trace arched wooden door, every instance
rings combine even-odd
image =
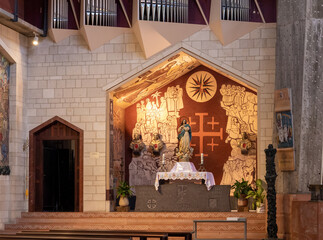
[[[83,211],[83,130],[73,125],[59,117],[56,116],[37,127],[31,130],[29,134],[30,140],[29,182],[29,212],[56,211],[70,211],[79,212]]]

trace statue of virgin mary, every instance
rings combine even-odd
[[[187,119],[183,119],[179,128],[178,129],[178,136],[179,144],[177,156],[178,156],[180,162],[189,162],[190,157],[191,158],[193,150],[194,149],[190,147],[191,137],[192,139],[191,127],[188,122]]]

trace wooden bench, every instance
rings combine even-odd
[[[184,239],[185,240],[192,240],[192,235],[194,232],[195,231],[184,232],[180,232],[174,231],[170,232],[164,231],[166,232],[149,231],[135,230],[49,230],[52,232],[73,232],[82,233],[86,232],[105,233],[117,233],[115,234],[122,233],[127,233],[146,234],[159,234],[157,235],[167,234],[169,238],[170,237],[183,237]]]
[[[89,240],[93,239],[98,240],[123,240],[126,238],[109,238],[105,237],[83,236],[62,236],[56,235],[58,236],[42,235],[23,235],[17,234],[19,235],[9,234],[0,234],[0,239],[4,239],[11,240],[9,239],[16,240],[28,240],[32,239],[45,240],[59,240],[63,239],[68,240],[66,239],[73,240]]]
[[[157,234],[159,233],[142,232],[138,233],[130,231],[128,232],[119,232],[97,231],[74,231],[67,230],[63,231],[25,231],[19,232],[15,235],[24,236],[32,236],[55,237],[82,237],[93,238],[98,239],[96,238],[113,239],[127,239],[138,238],[141,240],[147,240],[147,238],[158,238],[161,240],[168,240],[168,235],[164,233]]]
[[[244,225],[244,240],[247,240],[247,220],[246,218],[238,217],[237,218],[233,217],[222,220],[193,220],[193,228],[195,233],[194,240],[214,240],[219,238],[208,238],[206,239],[198,238],[198,231],[197,224],[200,223],[243,223]]]

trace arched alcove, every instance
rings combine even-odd
[[[1,100],[0,109],[0,175],[10,175],[9,158],[9,102],[9,83],[10,69],[9,62],[0,52],[0,102]]]
[[[125,179],[130,181],[130,185],[154,184],[154,175],[160,166],[161,156],[153,156],[147,151],[155,131],[161,136],[166,145],[161,152],[165,154],[166,158],[170,165],[167,170],[171,169],[173,159],[173,152],[177,145],[177,130],[181,117],[187,117],[192,125],[192,139],[191,144],[194,149],[192,160],[198,170],[202,152],[204,156],[204,161],[207,171],[213,172],[217,184],[232,185],[236,179],[243,178],[253,182],[257,177],[258,135],[258,101],[257,90],[263,86],[262,82],[243,73],[184,44],[179,44],[177,50],[171,49],[158,59],[154,58],[106,86],[108,99],[107,112],[111,114],[107,119],[109,159],[110,178],[114,180],[110,184],[110,188],[114,188],[113,184],[119,179]],[[205,99],[200,99],[188,90],[207,79],[212,79],[214,94],[205,93]],[[134,157],[129,149],[134,133],[140,133],[146,149],[141,152],[139,157]],[[160,113],[163,104],[166,105],[165,115],[174,119],[169,121],[159,116],[154,119],[147,120],[147,111],[154,109]],[[170,97],[171,91],[177,91],[181,98],[177,97],[176,104]],[[248,148],[246,152],[243,140],[246,131]],[[142,180],[134,181],[131,177],[137,178],[142,176]],[[155,125],[147,122],[156,121]],[[152,174],[147,173],[153,168]],[[149,133],[142,133],[149,130]]]
[[[3,59],[0,59],[1,63],[1,76],[5,79],[1,79],[0,89],[0,99],[2,103],[0,107],[0,120],[1,124],[0,128],[0,158],[1,162],[0,167],[0,175],[9,175],[11,171],[9,164],[9,124],[15,123],[13,119],[9,119],[9,104],[10,106],[9,99],[9,94],[12,95],[11,93],[15,86],[10,86],[10,92],[9,89],[9,85],[12,85],[10,82],[11,80],[16,81],[8,78],[13,78],[12,74],[16,69],[16,57],[12,51],[2,39],[0,39],[0,57]],[[3,69],[4,66],[7,69]]]

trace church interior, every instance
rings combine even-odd
[[[0,8],[0,239],[89,239],[126,238],[195,239],[323,239],[323,234],[323,51],[323,6],[322,1],[220,0],[1,0]]]

